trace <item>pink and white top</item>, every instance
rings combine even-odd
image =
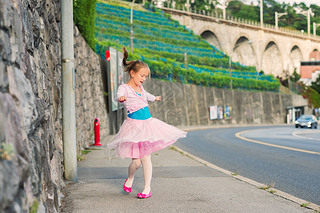
[[[140,96],[136,93],[132,87],[127,84],[121,84],[123,85],[119,86],[117,93],[117,99],[118,101],[120,97],[125,96],[127,100],[123,102],[126,108],[129,113],[132,113],[139,110],[140,109],[148,106],[148,101],[155,101],[155,96],[151,94],[144,90],[142,86],[140,86],[142,91],[141,96]]]

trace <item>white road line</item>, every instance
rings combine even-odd
[[[313,138],[300,135],[298,134],[301,133],[305,133],[305,131],[301,132],[303,131],[296,131],[292,133],[293,136],[305,139],[313,140],[317,140],[320,141],[320,138]],[[316,132],[320,132],[319,130]],[[312,131],[313,133],[315,132],[313,131]],[[308,133],[311,131],[307,132]]]
[[[235,134],[236,137],[249,142],[264,145],[278,148],[285,149],[293,151],[303,152],[304,153],[320,155],[320,152],[316,152],[307,150],[300,149],[289,147],[278,145],[268,143],[251,139],[246,138],[240,135],[250,131],[256,131],[254,130],[245,130],[247,131],[242,131]],[[261,130],[260,128],[259,130]]]

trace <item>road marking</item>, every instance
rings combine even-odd
[[[297,131],[292,133],[293,136],[305,139],[314,140],[319,140],[320,142],[320,139],[318,138],[307,137],[305,136],[299,135],[299,133],[306,133],[303,131]],[[308,133],[311,131],[307,132]],[[314,133],[313,131],[312,133]]]
[[[268,143],[255,140],[243,137],[243,136],[240,135],[250,131],[256,131],[254,130],[244,130],[246,131],[242,131],[235,134],[236,137],[246,141],[258,144],[274,147],[279,148],[295,151],[311,154],[313,154],[320,155],[320,152],[316,152],[307,150],[300,149],[289,147],[278,145]]]

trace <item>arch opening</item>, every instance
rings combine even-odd
[[[312,61],[320,61],[320,53],[318,49],[314,49],[309,55],[309,60]]]
[[[220,41],[219,40],[216,35],[212,32],[208,30],[206,32],[205,30],[202,34],[201,32],[201,37],[204,39],[210,44],[216,47],[217,49],[222,50]]]
[[[232,50],[231,57],[232,55],[232,60],[238,62],[243,65],[248,66],[257,66],[257,58],[253,48],[252,45],[247,37],[243,36],[239,38],[233,47]]]
[[[284,70],[283,69],[283,65],[281,53],[279,49],[279,48],[275,42],[272,41],[267,44],[267,45],[262,56],[261,67],[265,74],[271,74],[275,76],[282,76],[286,75],[286,71]]]
[[[300,49],[296,44],[291,50],[290,53],[290,61],[288,70],[289,70],[290,75],[296,70],[297,73],[300,74],[300,62],[301,62],[303,58],[302,53]]]

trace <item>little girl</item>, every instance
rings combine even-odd
[[[123,84],[118,88],[117,95],[117,100],[125,105],[128,115],[127,119],[125,120],[120,129],[113,139],[107,146],[110,149],[114,149],[116,154],[121,157],[133,158],[128,170],[128,177],[124,183],[123,190],[129,193],[131,192],[135,173],[142,163],[144,178],[144,190],[140,193],[137,194],[138,198],[147,198],[152,196],[151,191],[152,166],[151,159],[151,154],[172,144],[178,139],[186,136],[187,133],[173,126],[167,124],[157,119],[152,118],[148,107],[148,101],[160,101],[162,97],[152,95],[145,91],[142,86],[150,72],[148,65],[140,60],[131,61],[127,61],[128,53],[125,47],[123,48],[124,54],[123,62],[124,71],[129,73],[130,79],[127,84]]]

